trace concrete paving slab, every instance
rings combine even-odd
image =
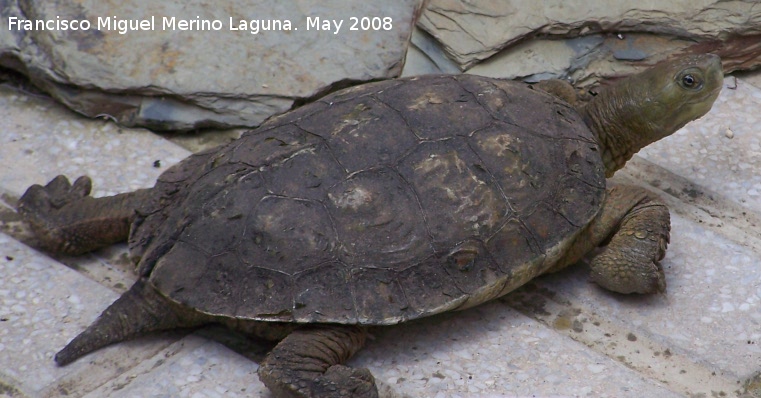
[[[181,340],[119,376],[108,381],[97,389],[86,395],[87,398],[114,397],[260,397],[269,395],[265,386],[260,382],[256,373],[257,364],[233,352],[219,344],[200,337],[191,335]]]
[[[44,184],[60,173],[71,178],[89,174],[93,181],[93,196],[103,196],[153,186],[157,177],[169,166],[188,156],[190,152],[144,129],[128,129],[122,128],[107,120],[93,120],[82,117],[62,107],[49,98],[30,96],[0,84],[0,177],[0,187],[19,196],[32,183]]]
[[[0,365],[0,379],[5,384],[9,384],[23,396],[34,397],[54,397],[69,394],[75,396],[80,392],[92,389],[151,356],[168,344],[167,339],[156,336],[119,346],[110,347],[99,352],[98,357],[76,362],[66,367],[57,367],[53,361],[54,354],[93,320],[117,295],[113,292],[38,252],[5,235],[0,233]],[[66,380],[78,380],[75,386]]]
[[[669,390],[659,381],[645,377],[621,363],[560,334],[554,330],[513,310],[506,302],[497,301],[468,310],[378,331],[378,337],[351,361],[351,365],[368,367],[376,377],[411,397],[564,396],[616,397],[633,396],[662,397],[676,397],[680,395]]]
[[[559,320],[578,324],[572,338],[617,358],[631,368],[668,384],[670,388],[686,395],[708,394],[712,391],[737,392],[739,381],[748,379],[761,370],[761,310],[761,270],[758,266],[761,256],[721,235],[715,233],[677,215],[672,215],[672,240],[666,257],[662,263],[666,272],[668,288],[666,294],[653,296],[622,296],[605,291],[588,282],[588,268],[583,266],[550,275],[537,281],[537,286],[553,294],[550,300],[570,303],[571,311],[544,318],[551,327]],[[598,322],[608,323],[601,337]],[[627,352],[616,349],[626,345],[634,347]]]

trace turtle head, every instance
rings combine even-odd
[[[644,72],[630,79],[629,83],[641,88],[639,94],[643,95],[640,107],[640,115],[652,124],[654,130],[648,143],[656,141],[675,132],[689,122],[702,116],[708,112],[718,96],[723,84],[723,75],[721,62],[718,56],[711,54],[704,54],[683,57],[659,64]]]
[[[660,63],[639,74],[631,76],[606,89],[599,94],[581,110],[587,123],[596,135],[601,146],[607,177],[612,176],[615,171],[619,169],[637,152],[643,147],[675,132],[689,122],[702,116],[710,110],[720,91],[723,84],[723,72],[720,58],[712,54],[702,54],[681,57]]]

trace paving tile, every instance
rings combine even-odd
[[[45,396],[59,396],[65,392],[86,391],[119,374],[121,367],[130,367],[142,361],[145,356],[151,356],[168,343],[159,337],[145,339],[139,344],[129,344],[107,348],[98,353],[98,357],[76,362],[66,367],[59,367],[54,364],[53,355],[85,327],[116,297],[115,293],[5,235],[0,233],[0,320],[0,374],[6,383],[11,382],[16,389],[30,397]],[[80,381],[75,387],[62,381],[75,378]]]
[[[372,342],[350,362],[355,366],[367,366],[377,378],[412,397],[541,396],[569,396],[620,397],[629,396],[676,397],[680,395],[670,391],[657,381],[648,379],[622,364],[560,334],[542,324],[520,314],[502,302],[497,301],[461,312],[445,315],[379,331],[377,340]]]
[[[256,374],[257,364],[233,352],[217,343],[195,336],[188,336],[132,369],[113,379],[107,381],[104,385],[85,396],[89,398],[112,397],[254,397],[266,396],[268,392]]]
[[[761,89],[761,70],[756,70],[754,71],[737,73],[738,77],[742,77],[742,80],[756,87],[757,88]]]
[[[29,96],[4,86],[0,85],[0,175],[0,187],[19,196],[32,183],[44,184],[60,173],[72,179],[87,174],[93,179],[93,196],[103,196],[153,186],[156,179],[167,167],[188,156],[189,152],[144,129],[128,129],[119,127],[107,120],[92,120],[81,117],[46,98]],[[157,160],[161,167],[153,167]]]
[[[574,339],[589,345],[600,345],[599,351],[614,352],[605,347],[612,345],[620,345],[630,339],[639,340],[638,349],[649,354],[646,361],[633,363],[627,354],[617,353],[622,361],[632,367],[659,380],[671,380],[671,387],[681,392],[683,387],[692,394],[704,392],[701,383],[707,383],[707,387],[721,385],[725,393],[734,392],[733,384],[750,377],[761,369],[761,270],[758,266],[761,261],[761,255],[677,215],[672,215],[672,240],[667,254],[662,263],[666,272],[668,288],[666,294],[650,296],[624,296],[610,293],[588,282],[588,268],[578,267],[539,279],[535,284],[556,294],[558,299],[570,302],[575,311],[571,319],[598,318],[613,323],[608,333],[612,335],[601,339],[594,334],[593,321],[584,322],[578,333],[572,334]],[[651,370],[660,368],[664,370],[657,372]],[[592,335],[586,335],[590,328]],[[673,380],[677,376],[683,380]]]
[[[50,366],[55,349],[61,347],[86,321],[77,322],[83,318],[92,317],[97,309],[91,309],[83,303],[94,301],[105,291],[104,287],[87,285],[92,283],[73,272],[52,264],[51,260],[34,252],[7,236],[0,234],[0,317],[2,324],[0,331],[0,363],[9,365],[3,367],[2,374],[17,383],[15,387],[28,394],[36,394],[66,371],[73,371]],[[81,288],[83,284],[93,289]]]

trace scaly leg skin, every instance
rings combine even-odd
[[[293,397],[304,398],[311,397],[344,398],[354,397],[361,398],[374,398],[379,396],[372,374],[366,369],[355,369],[342,365],[347,360],[363,346],[367,333],[364,328],[353,326],[316,326],[297,330],[288,335],[271,351],[260,365],[258,372],[260,380],[278,397]]]
[[[59,175],[49,182],[46,186],[34,185],[28,188],[19,200],[18,211],[38,238],[43,249],[51,252],[75,255],[84,253],[128,239],[130,225],[137,205],[150,198],[150,190],[139,190],[134,192],[101,198],[93,198],[89,196],[92,184],[90,179],[84,176],[79,178],[72,185],[66,177]]]
[[[609,290],[621,293],[649,293],[664,292],[666,288],[665,276],[659,261],[664,257],[670,234],[670,216],[667,206],[655,195],[642,188],[625,185],[615,185],[609,188],[601,211],[577,239],[564,261],[551,271],[555,271],[568,264],[575,262],[599,245],[608,242],[601,252],[593,258],[590,265],[592,279],[599,285]]]

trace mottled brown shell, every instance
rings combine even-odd
[[[519,83],[468,75],[429,76],[380,82],[347,89],[274,119],[231,144],[191,157],[163,174],[157,185],[163,208],[141,216],[130,239],[133,252],[142,258],[139,268],[165,296],[209,314],[267,321],[390,324],[452,309],[470,306],[507,292],[545,271],[563,252],[581,228],[597,213],[605,191],[604,169],[592,134],[571,106]]]

